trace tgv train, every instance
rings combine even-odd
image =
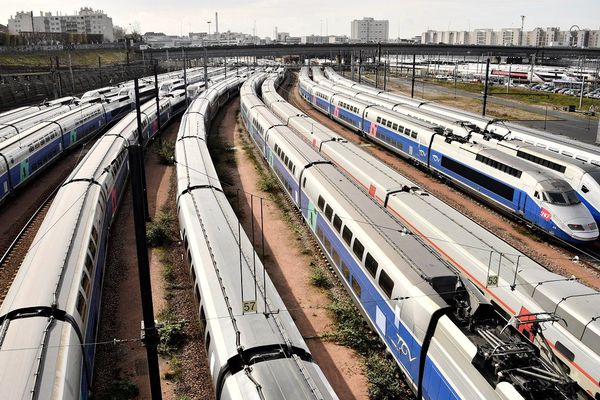
[[[276,84],[283,76],[272,76],[262,85],[262,99],[283,124],[291,128],[312,145],[317,151],[335,164],[361,188],[408,228],[407,234],[417,235],[466,276],[508,319],[529,320],[519,327],[548,358],[553,354],[565,365],[571,377],[592,397],[600,397],[600,322],[597,318],[597,311],[600,307],[598,292],[570,278],[565,278],[551,272],[438,198],[422,190],[412,182],[356,145],[348,142],[286,102],[276,91]],[[531,334],[534,320],[547,319],[543,326],[543,336]]]
[[[70,96],[43,102],[42,104],[33,106],[26,106],[20,107],[0,113],[0,124],[10,123],[10,122],[20,118],[31,114],[49,107],[53,107],[59,105],[69,104],[77,100],[75,97]]]
[[[4,200],[11,193],[28,181],[63,153],[102,130],[106,125],[120,118],[132,108],[132,100],[127,96],[118,96],[101,103],[86,103],[65,113],[40,122],[34,126],[9,139],[0,142],[0,201]]]
[[[8,120],[4,123],[0,123],[0,142],[10,138],[34,126],[42,121],[49,119],[73,109],[79,106],[79,102],[72,102],[72,103],[50,106],[37,110],[33,110],[17,118]]]
[[[412,98],[396,93],[385,92],[377,89],[359,85],[352,81],[338,75],[330,68],[326,68],[327,77],[339,84],[356,88],[360,86],[360,90],[364,90],[377,96],[396,102],[415,106],[425,110],[449,117],[458,121],[469,121],[485,132],[489,132],[507,138],[518,139],[530,144],[547,149],[556,153],[588,163],[600,165],[600,149],[596,146],[578,141],[564,136],[552,134],[544,131],[477,115],[473,113],[453,108],[432,102]]]
[[[579,200],[572,188],[563,180],[529,163],[509,156],[497,150],[488,149],[481,145],[467,142],[464,138],[447,134],[444,129],[416,119],[400,115],[383,107],[371,105],[321,86],[308,79],[300,79],[300,92],[303,98],[321,112],[413,162],[447,179],[499,209],[523,218],[543,231],[566,241],[574,243],[586,243],[598,238],[598,228],[591,214]],[[308,73],[304,67],[304,77]]]
[[[0,399],[29,398],[88,399],[93,371],[97,328],[100,311],[100,302],[109,228],[122,195],[128,171],[127,147],[138,142],[136,114],[133,110],[98,140],[59,189],[0,309],[0,379],[4,384],[0,385]],[[157,107],[153,100],[142,106],[143,145],[157,132]],[[161,116],[166,123],[170,117],[170,102],[164,99],[161,104]]]
[[[240,229],[238,220],[223,191],[207,148],[206,138],[210,122],[220,107],[237,92],[244,79],[232,77],[208,89],[191,104],[181,123],[176,146],[178,194],[178,212],[180,227],[202,326],[202,339],[207,351],[210,369],[217,399],[338,399],[321,370],[314,362],[308,348],[253,248],[248,236]]]
[[[396,103],[391,100],[360,91],[363,87],[355,84],[352,88],[346,86],[338,85],[326,79],[319,68],[313,68],[313,79],[319,84],[327,87],[335,92],[342,92],[371,104],[379,105],[403,115],[415,118],[442,128],[449,134],[462,136],[470,142],[482,144],[487,147],[492,147],[510,155],[533,163],[546,171],[550,171],[566,181],[577,193],[578,197],[589,210],[598,225],[600,221],[600,166],[570,157],[516,139],[506,138],[501,135],[482,130],[472,122],[466,121],[457,121],[448,116],[419,108]]]
[[[499,315],[491,303],[457,271],[416,235],[407,234],[407,228],[377,204],[334,166],[298,137],[261,103],[255,92],[266,75],[254,75],[241,88],[241,111],[243,121],[256,145],[324,250],[349,293],[402,369],[418,398],[431,399],[553,399],[578,398],[575,384],[555,365],[549,363],[539,356],[539,351],[517,330]]]

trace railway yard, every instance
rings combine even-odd
[[[378,65],[366,65],[359,82],[356,64],[341,59],[256,57],[250,62],[224,59],[184,61],[181,68],[149,76],[0,113],[0,383],[0,398],[199,399],[598,399],[600,395],[600,150],[584,132],[587,119],[552,110],[552,123],[500,121],[501,114],[536,119],[541,109],[500,98],[487,116],[480,115],[478,94],[458,92],[458,100],[448,98],[450,86],[430,83],[410,96],[410,79],[391,76],[384,91]],[[563,131],[575,117],[573,134]]]

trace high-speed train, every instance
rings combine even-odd
[[[96,336],[100,309],[100,302],[109,228],[122,195],[128,171],[127,147],[138,142],[137,116],[133,110],[98,140],[59,189],[0,309],[0,380],[6,384],[0,385],[0,399],[28,398],[85,399],[89,398],[94,362]],[[142,106],[142,145],[157,133],[157,107],[153,100]],[[171,116],[169,99],[161,102],[161,116],[166,123]]]
[[[478,126],[468,121],[457,121],[448,116],[429,111],[416,107],[394,102],[388,99],[360,91],[361,86],[356,85],[351,88],[346,86],[336,84],[326,79],[319,68],[313,68],[313,79],[319,84],[327,87],[335,92],[342,92],[371,104],[379,105],[404,115],[418,119],[442,128],[449,134],[462,136],[470,142],[481,144],[533,163],[543,169],[554,173],[569,184],[576,191],[579,198],[589,210],[598,225],[600,222],[600,166],[571,157],[566,156],[520,140],[481,130]]]
[[[39,105],[31,106],[24,106],[13,109],[0,113],[0,124],[9,123],[24,116],[29,115],[36,112],[49,107],[53,107],[59,105],[70,104],[78,99],[75,97],[70,96],[52,100],[46,101]]]
[[[18,188],[28,181],[63,153],[102,130],[106,125],[119,119],[132,108],[133,102],[128,96],[118,96],[109,99],[105,102],[91,103],[85,103],[67,112],[40,122],[34,126],[0,143],[0,202],[5,199]]]
[[[232,77],[209,88],[191,104],[181,123],[176,146],[178,213],[182,238],[193,284],[195,297],[202,326],[202,340],[205,346],[217,399],[229,400],[252,399],[320,399],[325,400],[338,398],[319,367],[313,360],[311,353],[267,274],[247,235],[239,227],[239,222],[223,191],[209,153],[206,140],[209,124],[222,104],[237,92],[244,79]]]
[[[414,118],[401,115],[383,107],[372,105],[321,86],[307,79],[301,79],[299,87],[301,96],[318,110],[405,158],[451,181],[468,192],[501,210],[517,215],[547,233],[572,243],[588,243],[598,238],[598,228],[588,209],[581,203],[574,190],[562,179],[532,164],[479,144],[469,143],[463,137],[447,134],[444,129]]]
[[[468,121],[474,124],[483,131],[492,133],[507,138],[518,139],[530,144],[547,149],[556,153],[588,163],[600,165],[600,149],[596,146],[578,141],[562,135],[553,134],[537,129],[527,127],[513,123],[481,116],[470,112],[449,107],[433,102],[411,98],[397,93],[385,92],[381,90],[361,85],[340,76],[330,68],[326,68],[326,73],[329,78],[339,84],[352,87],[357,87],[377,96],[396,102],[415,106],[421,109],[444,115],[459,121]]]
[[[39,110],[34,109],[18,118],[9,120],[3,123],[0,123],[0,142],[10,138],[43,121],[69,111],[79,106],[81,104],[77,101],[66,104],[59,104],[52,106],[45,107]]]
[[[600,307],[600,297],[597,292],[571,278],[565,278],[549,271],[486,229],[432,195],[424,191],[411,181],[358,146],[343,139],[284,100],[276,91],[276,84],[283,76],[270,76],[262,86],[262,100],[278,117],[281,123],[293,129],[319,152],[334,163],[364,191],[408,227],[407,233],[419,236],[449,262],[465,274],[506,317],[521,320],[537,315],[548,320],[543,325],[543,336],[527,335],[546,357],[554,354],[567,368],[571,377],[591,396],[600,396],[600,323],[597,319],[597,311]],[[532,322],[518,326],[523,333],[531,332]]]
[[[549,363],[539,356],[539,351],[521,333],[498,314],[491,303],[457,271],[416,235],[407,234],[407,227],[394,218],[344,175],[328,160],[320,155],[286,126],[261,101],[255,93],[266,76],[257,74],[250,78],[241,88],[241,107],[242,119],[256,145],[324,250],[349,293],[373,328],[377,332],[404,373],[418,398],[433,399],[553,399],[578,398],[576,386],[556,365]]]

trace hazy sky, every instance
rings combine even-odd
[[[6,24],[9,17],[17,11],[33,11],[37,15],[42,11],[69,13],[87,5],[102,9],[112,18],[114,24],[129,28],[130,24],[138,23],[142,32],[153,31],[175,34],[208,30],[207,20],[214,20],[214,12],[219,11],[219,29],[251,33],[255,25],[258,36],[273,36],[275,26],[296,36],[311,34],[350,34],[350,20],[369,16],[390,20],[390,37],[411,37],[428,29],[445,30],[464,30],[482,28],[521,27],[520,15],[525,15],[525,30],[536,27],[558,26],[565,30],[574,25],[600,30],[600,0],[399,0],[393,1],[371,0],[301,0],[296,2],[276,0],[227,0],[213,1],[191,0],[112,0],[94,1],[64,0],[0,0],[0,23]],[[210,31],[215,31],[213,22]]]

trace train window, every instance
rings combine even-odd
[[[555,346],[558,351],[566,358],[570,361],[573,362],[575,358],[575,354],[559,341],[556,341]]]
[[[82,320],[84,319],[86,311],[86,301],[81,291],[79,291],[76,306],[76,308]]]
[[[317,226],[317,236],[322,243],[323,243],[324,239],[324,233],[320,226]]]
[[[382,270],[380,274],[379,281],[379,285],[380,287],[384,292],[390,299],[393,291],[394,283],[393,281],[385,271],[386,270]]]
[[[195,284],[196,281],[196,276],[195,269],[193,265],[191,265],[191,269],[190,267],[192,279]]]
[[[398,131],[401,133],[403,133],[404,129],[404,127],[400,125],[398,127]]]
[[[326,236],[324,236],[323,245],[327,253],[330,253],[331,251],[331,243],[328,237]]]
[[[416,139],[417,137],[417,133],[416,131],[412,131],[411,136],[411,137]]]
[[[335,249],[336,248],[332,248],[332,257],[333,263],[337,266],[341,265],[340,264],[340,257],[338,253]]]
[[[350,281],[350,272],[348,267],[344,261],[342,259],[341,264],[341,266],[342,274],[347,281]]]
[[[385,126],[387,124],[387,120],[383,118],[381,120],[381,124]]]
[[[589,191],[589,189],[584,185],[582,185],[581,190],[584,193],[588,193]]]
[[[339,232],[341,231],[342,221],[340,217],[336,214],[334,217],[333,221],[333,225],[335,229]]]
[[[302,185],[304,189],[306,185],[306,177],[303,178],[303,182]]]
[[[86,254],[86,257],[85,266],[88,272],[91,272],[93,269],[93,261],[89,254]]]
[[[328,205],[326,205],[325,211],[325,215],[327,219],[331,221],[333,212],[332,208]]]
[[[381,117],[377,117],[377,123],[380,123],[381,121]]]
[[[357,237],[354,241],[353,248],[353,252],[361,262],[364,254],[364,247]]]
[[[201,306],[200,309],[200,317],[201,329],[201,333],[204,334],[206,327],[206,318],[203,306]]]
[[[188,260],[188,262],[191,266],[192,262],[192,258],[190,249],[188,249],[187,254]]]
[[[352,285],[352,289],[355,293],[356,295],[360,300],[361,294],[361,290],[362,292],[360,285],[354,277],[353,276],[351,287]]]
[[[398,128],[398,124],[396,123],[394,123],[392,127],[393,130],[397,130]]]
[[[96,242],[97,244],[98,240],[98,232],[95,226],[93,226],[92,229],[92,237],[95,243]]]
[[[538,191],[535,191],[534,193],[534,197],[538,199],[540,199],[540,196]]]
[[[89,276],[87,272],[85,270],[82,275],[82,277],[81,286],[85,294],[88,295],[89,293],[90,287],[91,285]]]
[[[211,338],[210,336],[210,332],[207,332],[206,337],[206,347],[207,353],[210,347]]]
[[[201,299],[200,293],[197,285],[195,285],[195,288],[194,293],[195,299],[198,304],[200,303],[200,299]]]
[[[287,155],[286,154],[284,158],[284,162],[287,166],[288,165],[289,159]]]
[[[349,228],[346,225],[343,230],[342,236],[347,245],[349,246],[352,240],[353,235]]]
[[[373,278],[374,277],[375,277],[377,270],[378,266],[378,262],[374,259],[370,253],[368,252],[366,256],[365,262],[365,266]]]
[[[392,126],[392,122],[388,120],[386,124],[387,127],[391,128]]]
[[[404,133],[406,134],[404,135],[410,136],[412,132],[411,130],[407,128],[408,129],[405,129]]]

